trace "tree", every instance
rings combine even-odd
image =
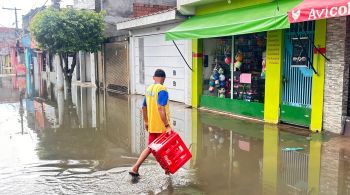
[[[68,92],[71,88],[72,73],[73,74],[76,64],[76,56],[78,51],[93,52],[97,52],[104,40],[104,14],[88,10],[77,10],[70,8],[62,9],[60,10],[52,8],[48,8],[39,12],[32,20],[30,26],[30,33],[35,39],[41,49],[58,54],[60,58],[60,65],[65,79],[68,84]],[[68,62],[69,57],[73,58],[72,62],[69,66]]]

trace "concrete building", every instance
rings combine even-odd
[[[191,105],[191,67],[186,63],[191,63],[192,59],[191,50],[191,40],[171,42],[165,40],[165,32],[170,29],[173,28],[186,18],[178,14],[176,8],[167,10],[144,16],[134,18],[117,24],[117,30],[129,30],[130,40],[129,46],[130,82],[130,93],[144,95],[147,87],[153,83],[152,76],[154,72],[157,68],[161,68],[166,72],[167,78],[164,85],[168,88],[170,100],[171,100]]]
[[[177,0],[177,8],[182,14],[192,16],[187,20],[165,34],[169,40],[181,40],[192,39],[194,60],[192,66],[194,70],[192,76],[192,106],[216,110],[257,119],[269,123],[285,123],[307,127],[312,131],[317,132],[324,130],[340,134],[344,132],[346,126],[350,127],[349,112],[349,89],[350,25],[349,12],[344,12],[348,8],[347,4],[337,5],[330,1],[323,2],[319,5],[312,1],[284,1],[279,2],[276,10],[276,2],[268,0],[260,1],[247,1],[239,0],[234,2],[221,0]],[[224,85],[222,90],[231,94],[215,93],[215,85],[208,72],[207,55],[211,64],[212,55],[217,57],[220,67],[230,63],[231,75],[223,75],[227,78],[231,78],[231,85]],[[232,59],[242,50],[244,44],[249,45],[254,55],[250,53],[242,54],[244,59],[243,63],[245,68],[242,72],[234,67],[234,59],[220,64],[220,56],[213,50],[215,43],[231,49]],[[254,76],[255,71],[249,70],[253,67],[259,67],[260,62],[255,66],[253,61],[248,60],[256,58],[265,62],[265,73],[249,81],[249,85],[257,87],[247,95],[240,89],[242,82],[241,73]],[[297,40],[302,39],[306,40],[303,44],[305,60],[304,65],[296,64],[293,56],[297,47]],[[326,9],[331,6],[340,11],[331,15],[321,15],[313,17],[304,17],[312,14],[316,7]],[[254,21],[265,21],[272,17],[281,17],[284,22],[285,26],[276,26],[276,19],[271,21],[270,25],[265,22],[261,29]],[[262,46],[259,36],[264,37],[266,43],[264,59],[256,55],[259,45]],[[253,81],[264,80],[261,86]],[[267,13],[266,10],[275,10],[275,12]],[[251,43],[260,42],[257,47]],[[303,14],[297,14],[299,9]],[[216,70],[216,66],[209,71]],[[250,23],[252,28],[248,29]],[[261,68],[256,68],[259,72]],[[202,25],[205,20],[205,26]]]
[[[16,44],[16,38],[15,29],[13,28],[0,27],[0,74],[6,74],[14,72],[12,71],[13,67],[11,63],[11,58],[10,56],[11,52],[11,48],[15,46]]]
[[[103,71],[99,71],[100,74],[104,72],[103,79],[104,87],[109,91],[113,91],[119,93],[130,93],[131,87],[130,81],[133,79],[130,75],[131,69],[129,56],[129,52],[131,49],[129,43],[129,31],[126,29],[117,29],[115,25],[117,23],[128,20],[135,17],[145,15],[174,7],[176,5],[176,1],[149,0],[139,0],[129,1],[123,0],[116,4],[112,1],[102,1],[102,5],[101,8],[107,12],[106,21],[106,34],[109,38],[103,49],[103,63],[104,61]]]

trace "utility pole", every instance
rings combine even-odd
[[[16,38],[20,37],[19,36],[18,22],[17,13],[18,10],[22,10],[15,7],[13,8],[7,8],[3,7],[2,9],[8,10],[15,11],[15,18],[16,32],[15,30],[16,34]]]
[[[3,7],[2,9],[13,11],[15,11],[15,23],[16,27],[15,31],[16,43],[16,52],[18,56],[19,50],[19,37],[20,39],[19,34],[18,23],[17,12],[18,10],[22,10],[15,7],[13,8],[7,8]],[[18,62],[18,59],[16,63],[15,66]]]

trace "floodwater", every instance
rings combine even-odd
[[[194,158],[174,175],[168,176],[151,156],[140,169],[141,178],[133,179],[128,175],[128,171],[147,144],[147,134],[144,129],[140,110],[142,101],[142,96],[124,96],[96,90],[90,87],[73,86],[71,96],[61,91],[56,91],[53,83],[44,80],[29,84],[24,78],[2,77],[0,81],[0,194],[186,194],[213,194],[217,195],[236,194],[240,195],[279,194],[350,194],[350,143],[348,138],[331,135],[310,135],[304,131],[298,135],[290,128],[277,129],[277,127],[191,109],[179,103],[171,103],[171,115],[173,127],[180,135],[190,149]],[[288,148],[300,148],[300,151],[287,151]]]

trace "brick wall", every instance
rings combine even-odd
[[[347,98],[344,98],[344,102],[343,103],[344,105],[348,105],[349,99],[349,88],[350,88],[349,84],[350,70],[349,71],[350,63],[350,18],[348,15],[346,23],[346,33],[345,52],[345,65],[346,63],[344,74],[344,94],[348,95],[347,96]],[[349,117],[350,111],[350,107],[348,106],[344,106],[343,109],[343,113],[346,113]]]
[[[148,15],[152,13],[153,13],[165,10],[172,8],[172,6],[162,5],[155,5],[139,3],[134,3],[133,6],[133,15],[134,17],[138,17]]]
[[[348,87],[349,67],[346,57],[349,53],[346,49],[349,45],[346,41],[349,36],[347,33],[347,17],[338,17],[338,18],[327,19],[327,33],[326,42],[327,56],[332,60],[326,63],[325,72],[324,105],[323,126],[324,130],[336,133],[341,133],[343,127],[342,122],[343,118],[347,113]]]

